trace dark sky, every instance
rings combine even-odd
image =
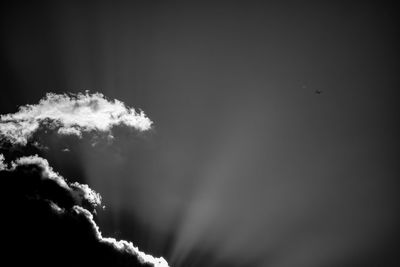
[[[154,122],[154,130],[138,137],[119,132],[114,144],[92,147],[86,144],[75,145],[70,153],[51,152],[50,160],[58,171],[71,179],[85,182],[102,194],[107,209],[99,216],[99,224],[105,233],[132,241],[145,251],[166,258],[172,267],[233,266],[275,267],[366,266],[398,266],[393,257],[399,251],[395,244],[399,238],[398,159],[399,39],[398,7],[383,1],[329,1],[267,2],[261,5],[246,2],[182,3],[164,1],[100,2],[79,2],[37,1],[26,3],[1,4],[1,114],[15,112],[17,106],[36,102],[48,92],[100,92],[112,99],[116,98],[133,107],[143,109]]]

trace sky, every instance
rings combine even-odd
[[[39,152],[58,173],[72,182],[84,183],[100,194],[105,208],[95,216],[103,235],[131,241],[142,250],[157,257],[164,257],[173,267],[243,267],[398,266],[399,209],[398,188],[398,139],[399,37],[398,7],[386,1],[348,1],[254,2],[206,2],[133,1],[93,2],[36,1],[31,3],[18,2],[3,4],[0,27],[3,38],[0,44],[1,76],[0,114],[11,114],[18,111],[18,106],[37,103],[48,93],[100,93],[109,99],[116,99],[137,110],[143,110],[153,123],[150,130],[143,132],[117,127],[110,138],[45,135],[41,140],[43,147]]]

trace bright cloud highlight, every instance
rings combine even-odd
[[[14,144],[25,145],[33,134],[41,127],[57,130],[58,134],[63,135],[74,135],[79,137],[85,132],[95,131],[107,133],[110,133],[114,126],[123,125],[141,131],[145,131],[151,128],[152,122],[142,111],[137,112],[134,108],[129,108],[122,102],[118,100],[109,100],[105,98],[103,94],[99,93],[90,94],[86,92],[77,94],[59,94],[49,93],[35,105],[29,105],[21,106],[18,112],[0,116],[0,136]]]

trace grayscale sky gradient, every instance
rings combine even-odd
[[[54,168],[72,180],[88,183],[103,196],[106,210],[99,215],[99,224],[108,235],[130,240],[144,250],[167,259],[171,267],[222,267],[226,266],[249,267],[395,266],[399,232],[398,165],[399,36],[398,9],[393,5],[379,1],[327,1],[267,2],[261,5],[244,2],[181,3],[164,1],[100,2],[36,2],[8,4],[1,10],[1,113],[14,113],[17,106],[36,102],[48,92],[100,92],[112,99],[116,98],[131,106],[142,109],[154,122],[154,129],[147,133],[134,136],[121,129],[112,145],[80,143],[72,139],[61,141],[48,140],[60,150],[47,153]],[[69,152],[63,152],[64,144],[69,144]]]

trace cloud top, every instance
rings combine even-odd
[[[109,100],[105,98],[103,94],[99,93],[90,94],[88,92],[76,94],[59,94],[49,93],[35,105],[29,105],[21,106],[18,112],[0,116],[0,136],[14,144],[26,145],[31,136],[43,126],[48,129],[57,130],[58,134],[63,135],[71,135],[80,136],[85,132],[89,132],[93,131],[109,133],[114,126],[123,125],[141,131],[145,131],[151,128],[152,122],[142,111],[137,112],[134,108],[127,107],[124,103],[118,100]]]
[[[79,261],[74,266],[92,266],[110,262],[115,266],[123,266],[170,267],[163,257],[156,258],[141,251],[129,241],[103,237],[94,219],[96,207],[101,206],[101,196],[87,185],[78,183],[70,183],[51,168],[47,160],[36,155],[21,157],[10,163],[9,169],[4,162],[4,157],[0,153],[0,176],[4,187],[11,189],[0,197],[0,200],[13,199],[11,215],[12,223],[6,228],[11,231],[11,236],[6,236],[7,243],[17,242],[18,239],[34,240],[36,247],[32,247],[30,253],[41,255],[42,266],[71,266],[69,261]],[[59,258],[67,252],[72,256],[64,259],[65,263],[59,262]],[[57,247],[56,251],[51,251],[53,247]],[[79,255],[83,248],[85,253]],[[35,228],[34,232],[29,228]]]

